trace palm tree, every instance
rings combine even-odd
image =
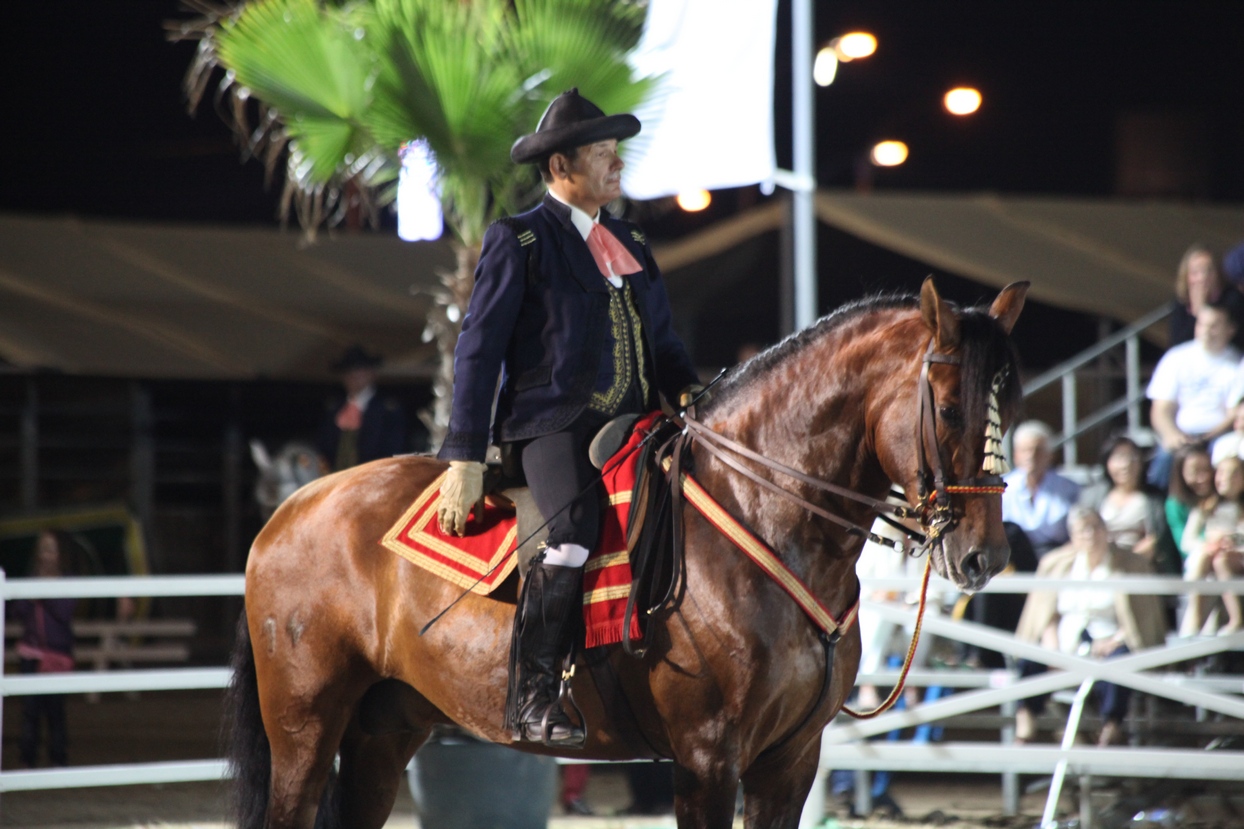
[[[484,231],[497,217],[518,211],[536,198],[539,183],[532,170],[516,168],[509,160],[509,147],[519,135],[530,131],[552,98],[574,85],[607,112],[631,111],[650,93],[657,79],[636,78],[626,59],[641,34],[645,8],[632,0],[264,0],[224,6],[204,0],[184,0],[199,17],[170,24],[172,39],[197,39],[200,46],[184,83],[192,112],[197,109],[219,66],[226,70],[218,88],[224,114],[248,156],[263,158],[270,178],[284,153],[283,221],[292,209],[308,236],[340,219],[348,209],[360,209],[374,220],[378,207],[393,198],[403,143],[424,140],[435,161],[445,217],[456,255],[456,270],[438,274],[442,287],[434,293],[423,340],[436,339],[440,356],[432,412],[420,413],[438,444],[447,428],[452,385],[452,354],[469,297]]]

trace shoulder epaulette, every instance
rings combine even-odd
[[[522,221],[514,217],[501,217],[496,223],[502,224],[509,228],[514,232],[521,247],[525,247],[534,243],[536,238],[534,232]]]
[[[509,216],[498,219],[496,223],[503,224],[514,233],[521,248],[527,248],[527,281],[529,285],[536,285],[540,280],[540,274],[536,259],[536,248],[531,247],[536,240],[536,236],[526,222],[516,217]]]

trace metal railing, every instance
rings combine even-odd
[[[1068,774],[1203,780],[1238,780],[1244,778],[1244,752],[1139,747],[1079,748],[1066,739],[1061,746],[1009,745],[1014,728],[1003,727],[1000,742],[918,743],[910,741],[864,742],[866,738],[996,708],[1013,717],[1015,704],[1028,697],[1079,687],[1085,694],[1090,683],[1104,681],[1229,717],[1244,719],[1244,679],[1239,677],[1201,678],[1175,672],[1155,673],[1154,669],[1244,648],[1244,631],[1225,636],[1177,639],[1165,645],[1105,660],[1068,655],[1017,639],[1011,633],[938,615],[925,615],[924,632],[1048,665],[1053,671],[1022,679],[1013,671],[920,671],[908,676],[911,684],[955,686],[974,689],[860,722],[837,718],[823,735],[821,764],[800,827],[815,826],[824,810],[824,778],[830,769],[981,773],[1002,773],[1003,812],[1018,814],[1017,773],[1051,774],[1053,779],[1041,826],[1052,826],[1063,777]],[[1027,594],[1033,591],[1106,588],[1129,594],[1155,594],[1244,592],[1244,580],[1212,582],[1141,576],[1090,582],[1017,575],[992,580],[982,592]],[[915,623],[915,609],[866,601],[865,606],[885,620],[910,627]],[[916,589],[919,579],[905,577],[861,578],[862,591]],[[1073,707],[1066,731],[1074,737],[1083,705]],[[862,675],[858,680],[884,684],[887,677]],[[941,580],[930,589],[955,589]],[[857,782],[857,796],[868,789]],[[1092,815],[1080,815],[1085,826]]]
[[[1244,634],[1190,639],[1108,660],[1094,660],[1063,654],[1015,639],[1010,633],[930,614],[923,622],[927,633],[1049,664],[1051,672],[1022,680],[1009,671],[915,671],[908,677],[911,684],[958,686],[964,692],[862,722],[835,721],[824,732],[818,781],[810,795],[802,825],[816,825],[824,814],[824,777],[832,769],[1038,773],[1052,774],[1059,768],[1068,774],[1203,779],[1239,779],[1244,776],[1244,752],[1148,748],[1086,749],[1067,746],[1016,746],[994,743],[864,743],[865,738],[1000,706],[1005,714],[1016,701],[1042,693],[1083,686],[1087,681],[1107,681],[1219,714],[1244,719],[1244,680],[1238,677],[1192,677],[1174,672],[1154,673],[1154,669],[1231,650],[1244,649]],[[0,613],[6,599],[166,596],[235,596],[244,594],[243,575],[5,580],[0,570]],[[210,689],[226,687],[230,674],[226,667],[205,667],[0,677],[0,698],[33,694]],[[220,780],[227,773],[223,759],[210,759],[0,772],[0,793],[25,790]],[[1217,593],[1232,589],[1244,594],[1244,580],[1212,582],[1156,577],[1130,577],[1087,583],[1018,575],[993,580],[982,592],[1026,594],[1036,589],[1108,588],[1134,594]],[[866,601],[863,606],[889,622],[913,624],[915,611],[904,606]],[[918,580],[911,577],[861,579],[864,592],[914,588]],[[1003,782],[1004,809],[1016,809],[1017,793]],[[861,675],[860,680],[884,684],[887,674]],[[954,591],[950,583],[937,578],[932,590]]]
[[[1141,404],[1144,398],[1144,390],[1141,383],[1140,337],[1149,328],[1167,318],[1172,310],[1171,305],[1163,305],[1075,356],[1059,364],[1024,383],[1023,393],[1026,398],[1056,382],[1061,382],[1062,410],[1062,432],[1053,442],[1052,449],[1063,448],[1064,464],[1072,467],[1078,463],[1076,439],[1081,435],[1111,420],[1126,411],[1128,432],[1134,433],[1141,428]],[[1083,418],[1078,417],[1077,371],[1120,346],[1125,348],[1124,366],[1125,394]]]
[[[0,619],[4,614],[4,604],[11,599],[146,597],[241,596],[244,592],[244,575],[230,575],[98,577],[8,580],[0,569]],[[137,670],[0,676],[0,714],[6,697],[44,694],[219,689],[226,687],[231,675],[228,667],[211,668],[164,668]],[[9,771],[0,770],[0,793],[13,791],[220,780],[225,774],[225,761],[218,759]]]

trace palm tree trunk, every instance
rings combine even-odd
[[[474,272],[480,256],[480,245],[453,242],[457,267],[452,271],[445,271],[437,274],[445,290],[433,294],[433,306],[429,311],[426,330],[435,338],[438,352],[438,368],[433,383],[434,400],[431,407],[419,412],[420,419],[429,430],[431,447],[436,452],[448,431],[452,404],[454,352],[461,329],[462,322],[474,285]]]

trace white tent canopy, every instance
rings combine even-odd
[[[52,368],[70,373],[110,376],[209,378],[283,377],[309,379],[327,376],[330,364],[350,343],[361,342],[387,355],[389,371],[420,374],[433,356],[435,347],[420,343],[428,300],[412,291],[436,285],[435,270],[455,266],[448,243],[405,243],[392,236],[372,234],[340,235],[306,247],[298,233],[266,229],[140,224],[96,220],[0,216],[0,358],[19,368]]]
[[[392,236],[372,233],[338,235],[306,247],[297,233],[264,229],[142,224],[95,220],[0,216],[0,360],[19,370],[51,369],[83,375],[184,378],[325,378],[332,360],[351,342],[362,342],[388,356],[387,372],[428,377],[434,368],[433,346],[420,342],[428,301],[416,291],[437,286],[436,271],[455,266],[448,243],[404,243]],[[1171,299],[1175,267],[1187,246],[1196,240],[1224,249],[1244,239],[1244,207],[1056,198],[820,191],[816,199],[817,215],[827,224],[938,269],[999,288],[1015,280],[1030,280],[1032,298],[1057,306],[1130,322]],[[713,292],[741,277],[738,256],[721,256],[761,234],[778,231],[785,218],[781,201],[771,200],[693,235],[654,249],[676,303]],[[832,275],[834,263],[822,256],[821,269]]]
[[[1244,207],[1179,203],[981,195],[865,194],[821,190],[815,201],[819,220],[855,236],[936,268],[999,288],[1017,280],[1031,281],[1030,297],[1048,304],[1130,322],[1172,299],[1176,267],[1185,250],[1196,241],[1224,250],[1244,240]]]

